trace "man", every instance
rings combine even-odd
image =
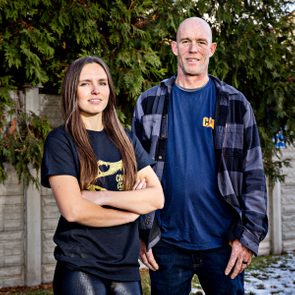
[[[216,43],[212,42],[212,34],[210,26],[202,18],[192,17],[183,21],[178,28],[176,39],[171,45],[172,50],[178,61],[177,75],[163,81],[158,85],[144,92],[139,98],[134,112],[133,129],[145,148],[156,161],[154,169],[161,180],[165,195],[165,205],[163,209],[145,217],[141,222],[142,234],[141,261],[150,268],[152,294],[166,295],[184,295],[190,293],[192,276],[196,273],[206,294],[244,294],[243,272],[250,263],[253,254],[257,255],[259,243],[266,235],[268,226],[267,221],[266,187],[258,131],[251,106],[242,93],[231,86],[208,74],[209,59],[215,53]]]

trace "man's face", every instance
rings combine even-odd
[[[208,72],[209,58],[214,54],[216,47],[216,43],[212,43],[211,31],[208,25],[204,22],[193,20],[187,20],[180,25],[177,36],[177,41],[171,44],[173,53],[177,56],[178,62],[178,76],[207,76]]]

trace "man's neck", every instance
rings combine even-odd
[[[187,89],[193,89],[200,88],[207,84],[209,80],[209,76],[208,75],[202,76],[204,77],[196,76],[190,76],[186,75],[181,76],[177,75],[175,83],[181,87]]]

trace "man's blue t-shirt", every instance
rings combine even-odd
[[[217,174],[213,136],[216,100],[216,92],[213,81],[209,80],[207,84],[200,89],[186,90],[174,85],[172,89],[172,94],[168,112],[168,137],[165,166],[162,181],[165,197],[165,204],[164,209],[157,211],[157,219],[162,231],[162,237],[165,241],[186,249],[195,250],[201,250],[210,249],[224,245],[229,227],[231,222],[232,214],[228,206],[218,193],[217,182]]]

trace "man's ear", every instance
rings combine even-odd
[[[211,58],[214,54],[216,50],[217,44],[216,42],[212,42],[210,48],[210,56]]]
[[[172,41],[171,43],[171,47],[173,54],[177,56],[178,54],[177,42],[176,41]]]

